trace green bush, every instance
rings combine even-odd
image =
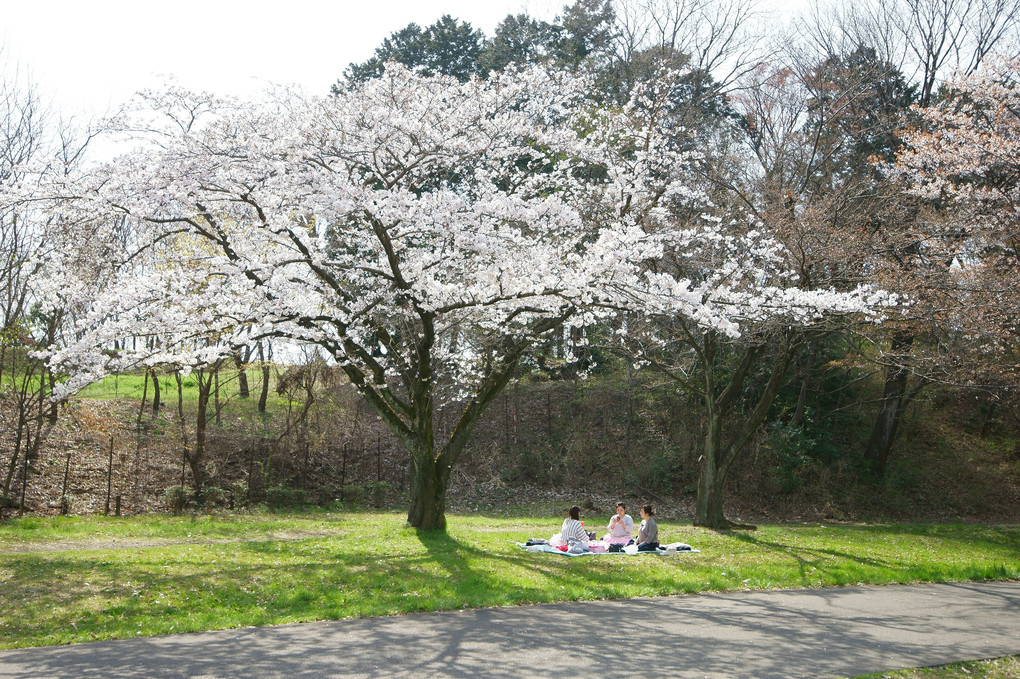
[[[229,498],[229,507],[233,509],[239,509],[249,506],[249,497],[250,493],[248,483],[239,481],[228,484],[227,491]]]
[[[366,498],[366,492],[363,486],[355,484],[345,484],[342,488],[341,497],[341,501],[344,505],[353,506],[363,506]]]
[[[168,506],[172,514],[181,514],[191,499],[191,494],[189,489],[184,486],[177,485],[167,488],[163,494],[163,500]]]
[[[642,495],[646,489],[656,491],[667,492],[681,487],[686,492],[693,491],[696,481],[696,469],[686,463],[684,454],[675,448],[663,446],[653,450],[647,459],[634,467],[625,477],[625,482],[635,494]]]
[[[769,433],[764,445],[775,453],[777,460],[776,470],[780,492],[791,493],[805,485],[807,473],[814,467],[831,465],[838,458],[839,451],[833,443],[831,432],[815,426],[808,412],[800,425],[777,421],[770,424],[768,428]]]
[[[266,502],[267,506],[274,509],[300,507],[309,503],[309,499],[307,491],[295,488],[285,485],[275,485],[266,489]]]
[[[387,494],[390,486],[391,485],[384,481],[375,481],[370,485],[369,490],[373,507],[381,508],[385,505]]]
[[[60,511],[61,515],[68,515],[71,513],[73,504],[75,499],[74,495],[68,494],[64,494],[60,499]]]
[[[229,504],[230,498],[227,491],[221,488],[214,486],[208,486],[203,488],[202,494],[203,500],[203,508],[209,510],[219,508],[226,508]]]

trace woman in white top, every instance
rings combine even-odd
[[[633,520],[626,512],[626,505],[622,502],[616,503],[616,513],[611,519],[608,526],[610,532],[603,537],[604,542],[625,544],[631,541],[633,533],[634,524]]]

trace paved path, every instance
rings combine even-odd
[[[456,677],[476,679],[491,677],[734,677],[747,678],[844,677],[868,672],[1020,654],[1020,582],[1005,582],[734,593],[529,606],[253,628],[0,652],[0,678],[21,677],[215,678],[308,677]],[[657,666],[630,659],[655,657]]]

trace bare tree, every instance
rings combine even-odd
[[[760,0],[639,0],[635,2],[618,2],[616,6],[617,22],[617,55],[623,64],[632,63],[638,53],[648,50],[660,50],[668,53],[684,55],[691,69],[711,74],[719,91],[726,91],[733,87],[742,76],[754,68],[773,49],[767,46],[763,24],[765,16]]]
[[[35,352],[60,342],[67,311],[54,305],[41,305],[37,284],[45,261],[55,255],[48,251],[54,246],[44,238],[45,225],[31,207],[3,196],[27,176],[25,167],[43,158],[53,158],[66,172],[80,162],[91,138],[90,130],[75,126],[74,121],[59,120],[44,106],[37,87],[23,70],[7,61],[0,46],[0,386],[0,426],[7,428],[14,444],[7,457],[1,491],[4,502],[9,503],[14,480],[21,480],[23,493],[31,462],[45,437],[44,420],[51,425],[56,420],[57,404],[48,399],[58,379]]]
[[[876,50],[881,58],[903,72],[919,86],[918,104],[930,106],[941,85],[956,72],[971,74],[987,56],[995,52],[1015,54],[1020,23],[1020,0],[871,0],[870,2],[836,5],[817,2],[798,23],[799,33],[827,54],[847,53],[865,46]]]
[[[0,511],[12,502],[12,486],[19,473],[23,486],[27,477],[28,463],[33,452],[38,449],[39,433],[36,414],[41,410],[45,389],[40,362],[29,357],[29,351],[36,343],[26,319],[30,298],[30,282],[36,267],[32,260],[37,244],[32,225],[16,206],[0,203],[0,379],[5,385],[0,419],[14,443],[8,454],[0,497]],[[18,68],[9,64],[0,49],[0,188],[18,181],[20,167],[38,153],[43,143],[44,113],[37,90]]]

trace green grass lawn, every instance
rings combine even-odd
[[[96,400],[123,399],[140,400],[144,392],[148,401],[152,399],[155,387],[150,379],[146,387],[145,375],[141,374],[120,374],[109,376],[85,387],[78,393],[78,397]],[[220,385],[220,397],[223,401],[238,399],[239,383],[236,370],[225,370],[221,372]],[[160,374],[159,379],[161,399],[167,405],[175,404],[178,398],[176,378],[171,374]],[[185,403],[190,405],[198,401],[198,389],[195,376],[189,375],[182,378],[182,395]],[[248,370],[249,400],[257,401],[260,393],[262,374],[260,370]],[[286,404],[286,399],[276,394],[275,370],[270,382],[269,400]]]
[[[1011,679],[1015,679],[1020,676],[1020,656],[1010,656],[1003,658],[973,662],[957,663],[942,666],[883,672],[863,675],[852,679]]]
[[[559,518],[450,515],[448,533],[421,533],[405,527],[402,513],[312,512],[289,514],[247,514],[209,517],[33,518],[0,524],[0,648],[7,648],[279,623],[461,608],[726,590],[1020,578],[1020,527],[959,525],[806,526],[768,526],[751,533],[718,533],[665,522],[659,529],[664,542],[684,540],[703,552],[672,557],[611,555],[575,558],[525,552],[513,544],[529,537],[547,537],[559,528]],[[26,551],[57,546],[60,551]]]

